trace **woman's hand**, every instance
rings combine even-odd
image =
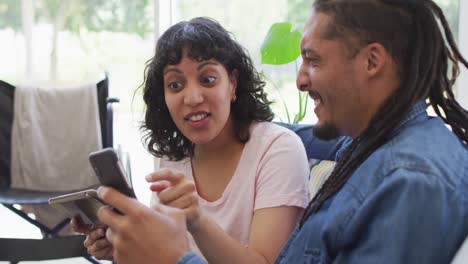
[[[151,183],[150,189],[157,193],[161,203],[165,205],[181,209],[183,210],[186,216],[188,230],[196,228],[200,220],[201,213],[199,209],[199,197],[196,191],[195,184],[187,179],[184,174],[167,170],[162,170],[150,174],[146,176],[146,180]]]
[[[100,259],[113,260],[113,247],[111,243],[107,240],[105,235],[107,228],[99,228],[89,232],[83,244],[87,249],[88,254],[93,255],[96,259]]]
[[[107,228],[101,227],[91,230],[86,227],[81,221],[79,217],[73,217],[70,224],[75,232],[81,233],[86,235],[86,238],[83,244],[89,254],[93,256],[97,259],[113,260],[113,248],[109,241],[106,239],[105,234]]]

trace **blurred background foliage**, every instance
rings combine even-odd
[[[295,78],[297,67],[301,62],[300,58],[290,63],[281,65],[267,65],[261,63],[261,45],[271,25],[278,22],[290,22],[293,30],[301,32],[312,4],[312,0],[278,0],[274,1],[260,0],[256,1],[246,0],[131,0],[0,0],[0,35],[3,41],[0,48],[0,54],[4,59],[0,66],[0,79],[15,82],[20,79],[26,66],[24,50],[23,20],[21,2],[32,1],[34,5],[34,37],[32,46],[34,50],[34,76],[39,79],[64,83],[95,76],[107,70],[110,74],[112,92],[123,99],[123,108],[129,111],[134,92],[142,84],[145,62],[153,56],[155,32],[163,32],[169,25],[198,16],[212,17],[217,20],[234,35],[237,40],[248,50],[258,69],[267,76],[267,90],[271,98],[277,102],[273,107],[278,119],[287,121],[287,114],[283,108],[284,103],[291,109],[298,109],[298,100],[295,88]],[[458,32],[458,14],[459,0],[435,0],[443,8],[457,40]],[[153,8],[156,2],[159,7],[170,5],[172,8],[159,11],[159,25],[155,28]],[[133,108],[141,112],[142,106],[138,91]],[[306,122],[314,122],[313,112],[309,117],[305,117]]]

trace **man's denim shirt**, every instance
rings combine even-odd
[[[468,189],[468,150],[454,134],[448,130],[441,119],[427,116],[424,102],[419,102],[393,134],[390,141],[376,151],[356,170],[343,187],[335,196],[325,202],[321,209],[307,220],[301,229],[295,230],[276,262],[283,263],[449,263],[468,233],[467,201]]]
[[[319,211],[308,218],[302,227],[295,230],[278,257],[276,263],[435,263],[449,263],[468,233],[468,149],[453,133],[449,131],[442,120],[436,117],[427,117],[425,103],[419,101],[387,143],[378,149],[361,164],[338,193],[324,203]],[[187,255],[188,262],[178,263],[199,263],[196,257]],[[337,157],[343,152],[339,150]]]

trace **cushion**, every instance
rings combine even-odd
[[[459,264],[468,263],[468,235],[465,240],[457,252],[454,259],[452,260],[451,264]]]
[[[309,186],[310,198],[312,199],[318,192],[328,178],[331,174],[335,166],[336,162],[327,160],[323,160],[319,161],[316,161],[312,166],[310,174],[309,182]]]

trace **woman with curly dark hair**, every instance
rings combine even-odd
[[[147,66],[143,97],[147,108],[143,128],[146,132],[147,148],[152,154],[158,157],[165,156],[172,160],[180,160],[186,157],[193,156],[194,144],[178,127],[165,102],[165,94],[168,89],[164,89],[166,84],[164,78],[165,73],[164,69],[170,65],[178,65],[184,56],[193,61],[201,62],[213,59],[217,61],[237,84],[233,91],[230,104],[224,105],[231,108],[233,130],[236,139],[241,143],[247,142],[249,138],[249,128],[253,121],[271,121],[274,117],[264,90],[265,84],[255,69],[250,58],[244,49],[230,37],[227,31],[214,21],[204,18],[197,18],[187,22],[182,22],[175,25],[166,31],[159,40],[156,49],[156,53]],[[173,91],[179,87],[171,87]],[[208,86],[209,80],[204,80]],[[226,123],[221,121],[220,125]]]
[[[308,169],[304,147],[300,140],[293,132],[272,123],[273,114],[263,88],[265,84],[260,77],[247,53],[220,24],[208,18],[196,18],[186,22],[180,22],[168,29],[158,41],[155,55],[147,66],[143,97],[147,107],[143,128],[148,149],[158,160],[157,171],[147,176],[154,194],[154,200],[166,205],[183,209],[186,215],[192,250],[202,255],[211,263],[272,263],[289,236],[308,201],[307,181]],[[112,252],[111,247],[104,250],[105,241],[100,247],[93,245],[96,236],[89,234],[86,244],[90,253],[102,257]]]

